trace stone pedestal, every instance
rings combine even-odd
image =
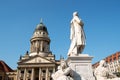
[[[75,80],[95,80],[95,77],[93,75],[92,65],[91,62],[93,57],[92,57],[87,54],[80,54],[76,56],[69,56],[67,60],[68,65],[70,66],[73,71],[73,74],[72,72],[74,79]]]

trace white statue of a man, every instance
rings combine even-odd
[[[71,78],[70,75],[72,72],[71,68],[67,66],[66,62],[63,60],[61,60],[61,63],[59,67],[58,65],[58,71],[57,71],[54,73],[52,75],[53,80],[73,80],[72,76]]]
[[[70,36],[71,44],[68,52],[68,56],[76,55],[82,52],[85,46],[85,36],[83,28],[83,24],[84,25],[81,19],[79,19],[78,12],[74,12],[73,15],[73,19],[71,21],[71,31]]]

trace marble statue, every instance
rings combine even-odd
[[[58,71],[57,71],[54,73],[52,75],[53,80],[73,80],[72,76],[71,78],[72,72],[71,68],[67,66],[66,62],[63,60],[62,59],[59,67],[58,65]]]
[[[74,12],[73,15],[73,19],[71,21],[71,31],[70,36],[71,44],[68,52],[68,56],[76,55],[82,52],[85,46],[85,36],[83,28],[83,24],[84,25],[81,19],[79,18],[78,13],[79,12]]]
[[[95,69],[94,73],[96,77],[97,80],[107,80],[108,71],[105,65],[105,61],[103,60],[101,60],[98,67]]]
[[[107,66],[105,60],[101,60],[98,67],[95,69],[94,73],[96,77],[97,80],[120,80],[120,79],[117,78],[116,75],[113,74],[108,71]],[[109,76],[113,78],[111,79],[109,79]]]

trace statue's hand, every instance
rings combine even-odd
[[[68,75],[70,73],[71,69],[70,67],[69,67],[65,69],[64,74],[64,75]]]

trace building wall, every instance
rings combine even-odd
[[[5,78],[5,72],[0,72],[0,80],[4,80]]]
[[[36,67],[30,68],[24,68],[18,69],[18,71],[17,80],[52,80],[51,76],[54,71],[55,73],[55,68],[53,67],[48,67],[50,66],[46,67],[41,67],[37,68],[39,67],[35,68]]]
[[[17,80],[17,71],[16,70],[13,72],[7,72],[6,75],[6,80]]]
[[[16,75],[17,72],[15,71],[13,72],[0,72],[0,80],[16,80],[17,73]]]
[[[0,80],[16,80],[15,76],[16,78],[16,73],[15,75],[16,71],[12,70],[4,61],[0,60]]]

